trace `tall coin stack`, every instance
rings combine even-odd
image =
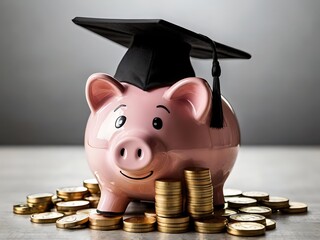
[[[202,168],[194,167],[192,168],[185,168],[184,172],[187,188],[188,199],[187,202],[187,206],[189,214],[194,218],[199,218],[208,216],[212,215],[213,211],[213,189],[210,170],[207,168]]]
[[[157,216],[164,217],[173,217],[178,216],[182,214],[183,208],[182,199],[183,201],[182,192],[182,186],[181,181],[177,180],[167,179],[160,179],[155,181],[155,208]]]

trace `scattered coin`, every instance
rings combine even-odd
[[[281,212],[286,213],[290,213],[288,214],[295,213],[304,213],[308,211],[308,207],[305,203],[297,202],[289,202],[289,207],[287,208],[281,209]]]
[[[241,236],[257,236],[265,234],[265,230],[266,230],[264,225],[259,223],[253,222],[236,222],[234,223],[229,223],[227,226],[227,232],[232,235]]]
[[[55,223],[58,219],[63,217],[64,215],[64,214],[56,212],[46,212],[42,213],[32,214],[30,217],[31,222],[36,223]]]
[[[68,229],[69,228],[73,228],[81,226],[82,228],[82,225],[88,222],[89,218],[86,214],[75,214],[61,218],[56,221],[56,227],[59,228],[64,228]]]
[[[266,200],[264,199],[269,199],[269,194],[264,192],[256,191],[247,191],[249,192],[244,192],[241,194],[245,197],[253,198],[257,200],[257,201]]]
[[[256,222],[265,225],[266,223],[266,218],[264,216],[257,214],[250,214],[243,213],[239,214],[235,214],[230,216],[229,218],[231,222]]]
[[[238,209],[242,207],[252,206],[257,204],[257,200],[252,198],[242,197],[233,197],[228,199],[228,207],[231,208]]]
[[[271,219],[268,219],[267,217],[266,222],[266,227],[265,225],[266,229],[267,230],[272,230],[276,228],[276,221]]]
[[[223,189],[224,198],[225,197],[233,197],[240,196],[242,193],[242,191],[237,189]]]
[[[238,210],[242,213],[253,214],[259,214],[264,216],[267,217],[271,216],[272,212],[272,209],[268,207],[264,206],[252,206],[248,207],[243,207]]]

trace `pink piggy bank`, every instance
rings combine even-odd
[[[144,91],[131,84],[119,82],[109,75],[98,73],[89,77],[86,87],[86,96],[91,112],[86,128],[85,139],[85,147],[89,165],[99,183],[101,190],[101,198],[97,209],[99,213],[108,215],[124,213],[129,202],[133,200],[154,200],[155,196],[154,184],[156,179],[164,178],[183,179],[183,170],[188,167],[205,167],[211,170],[212,179],[214,190],[214,206],[224,205],[223,186],[234,165],[239,150],[240,134],[237,118],[228,102],[222,97],[222,105],[224,117],[223,129],[210,128],[209,124],[211,111],[211,89],[205,80],[195,77],[191,77],[182,79],[171,86]]]

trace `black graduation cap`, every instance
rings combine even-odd
[[[234,58],[249,59],[251,56],[247,53],[237,49],[215,42],[209,38],[173,24],[164,20],[158,19],[102,19],[77,17],[73,19],[74,23],[113,41],[118,43],[128,48],[117,69],[114,77],[121,82],[126,82],[134,85],[146,91],[155,88],[173,85],[176,82],[187,77],[194,77],[195,74],[190,61],[190,56],[202,59],[213,59],[212,73],[213,79],[212,112],[212,116],[210,126],[216,128],[223,128],[223,114],[222,110],[219,77],[221,72],[218,60],[218,58]]]

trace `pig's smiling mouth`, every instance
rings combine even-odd
[[[143,177],[132,177],[125,174],[121,171],[120,172],[121,174],[126,177],[130,179],[137,180],[141,180],[145,179],[149,177],[153,174],[153,171],[152,171],[147,175]]]

